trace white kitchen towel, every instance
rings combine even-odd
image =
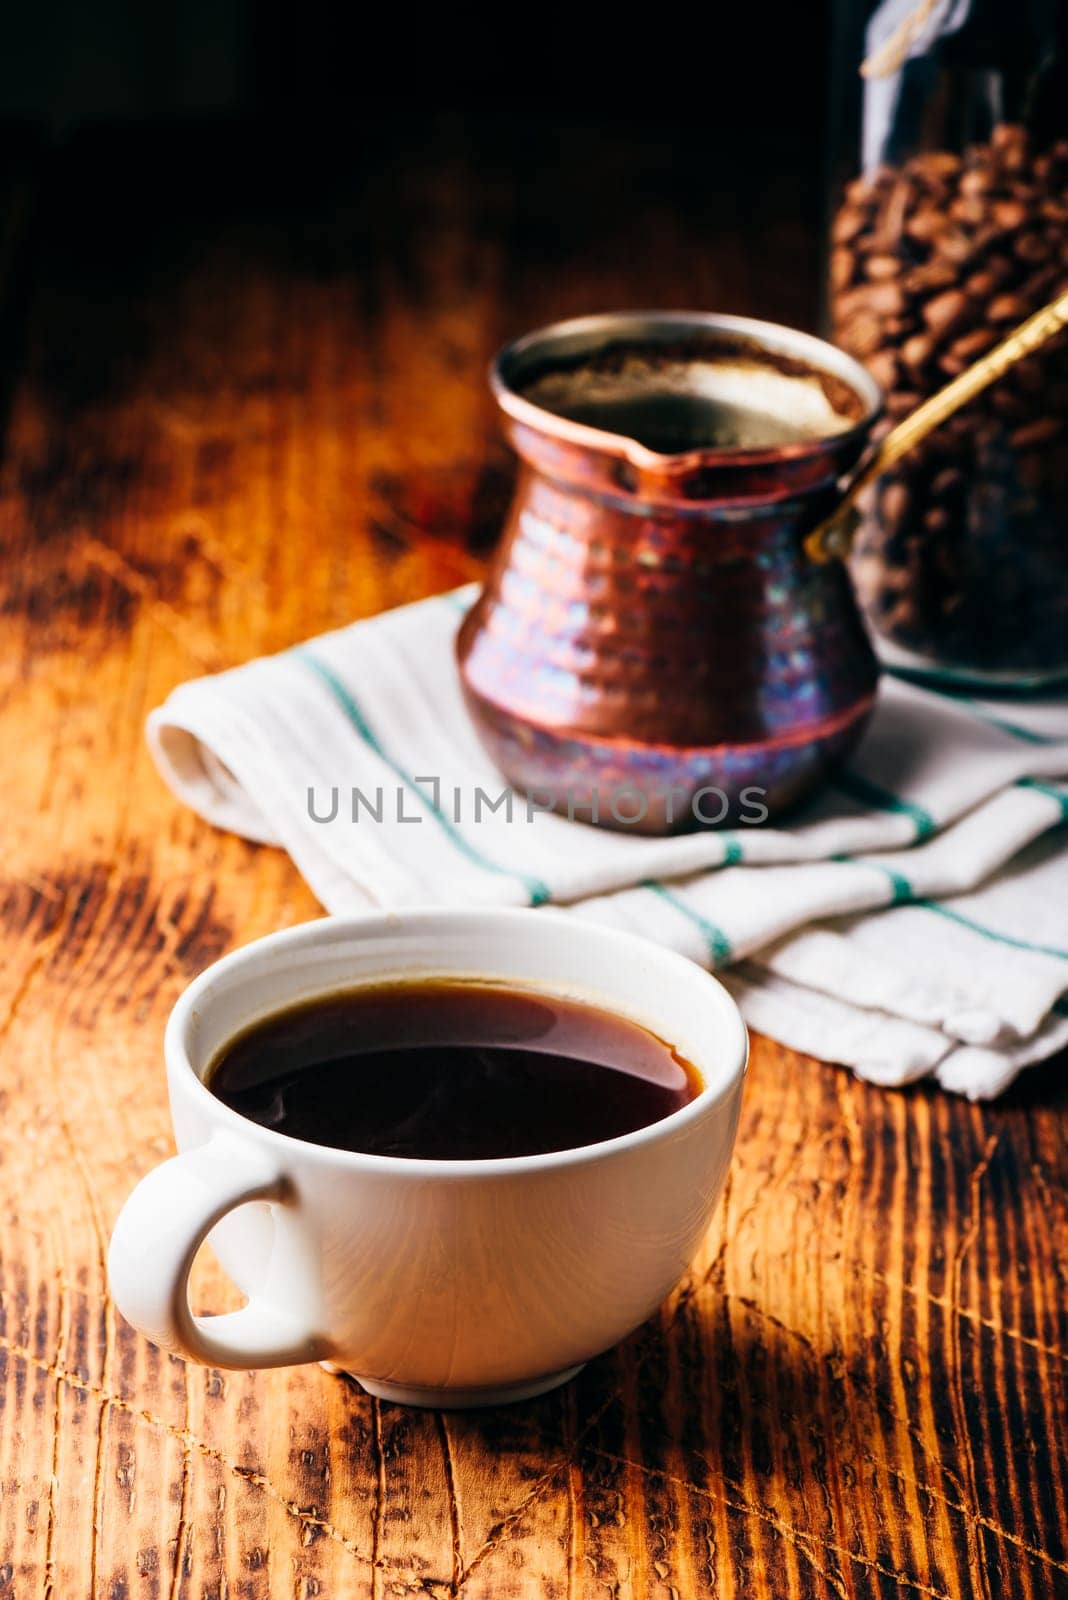
[[[477,739],[463,704],[452,652],[456,630],[474,587],[395,610],[227,672],[182,684],[148,720],[149,746],[169,787],[209,821],[255,840],[284,847],[329,912],[418,904],[561,904],[582,916],[639,930],[722,972],[754,1026],[792,1047],[844,1063],[881,1084],[903,1083],[934,1071],[943,1085],[979,1098],[1000,1092],[1022,1068],[1068,1040],[1068,770],[1068,700],[1000,704],[940,694],[887,678],[869,732],[845,770],[789,827],[746,826],[659,839],[603,830],[547,812],[508,790]]]

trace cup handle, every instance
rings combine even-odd
[[[297,1314],[254,1297],[238,1312],[202,1317],[193,1316],[188,1303],[188,1278],[195,1256],[211,1229],[231,1210],[253,1200],[273,1200],[283,1209],[287,1201],[287,1179],[269,1155],[239,1139],[217,1133],[205,1144],[178,1154],[149,1173],[131,1193],[115,1225],[109,1250],[108,1273],[114,1301],[125,1318],[159,1347],[208,1366],[245,1369],[310,1362],[328,1354],[325,1341]]]

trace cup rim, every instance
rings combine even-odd
[[[568,444],[627,460],[637,469],[679,472],[703,467],[754,466],[801,460],[832,449],[841,451],[866,438],[883,410],[883,390],[862,364],[838,346],[790,325],[738,315],[684,310],[637,309],[575,317],[542,326],[504,345],[490,365],[490,386],[501,409],[516,422]],[[815,435],[775,446],[707,446],[676,453],[656,451],[623,434],[560,416],[525,398],[516,385],[524,364],[558,346],[561,354],[591,352],[610,340],[631,338],[655,344],[659,338],[684,336],[689,331],[745,339],[770,352],[799,359],[846,384],[864,407],[858,419],[837,433]]]
[[[267,934],[235,949],[205,968],[179,996],[167,1021],[163,1052],[172,1093],[177,1077],[212,1119],[241,1137],[261,1139],[277,1151],[348,1171],[453,1179],[531,1174],[613,1158],[671,1136],[710,1113],[735,1090],[748,1071],[749,1034],[733,996],[711,972],[675,951],[630,931],[604,927],[550,908],[458,908],[428,906],[318,918]],[[658,961],[686,983],[700,983],[715,1000],[723,1033],[716,1047],[721,1058],[713,1075],[697,1063],[703,1087],[691,1101],[666,1117],[610,1139],[554,1151],[517,1156],[455,1159],[406,1157],[348,1150],[299,1139],[266,1127],[240,1114],[213,1094],[193,1064],[186,1033],[216,986],[256,963],[267,948],[332,943],[376,923],[394,932],[401,921],[424,927],[438,921],[457,924],[527,925],[534,916],[543,924],[566,926],[569,932],[614,944],[623,959],[628,954]],[[528,982],[533,989],[560,994],[563,986],[500,976],[500,982]],[[447,957],[437,970],[426,969],[426,978],[450,976]],[[605,1005],[604,997],[590,991],[587,1003]],[[582,999],[581,981],[568,994]],[[336,985],[321,993],[340,992]],[[406,981],[417,975],[397,974]],[[260,1017],[272,1014],[268,1006]]]

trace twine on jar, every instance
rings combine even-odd
[[[903,20],[890,36],[863,61],[860,67],[861,76],[869,79],[890,76],[900,70],[933,14],[944,4],[944,0],[920,0],[919,4]]]

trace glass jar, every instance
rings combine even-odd
[[[841,5],[837,22],[839,67],[828,295],[831,337],[866,365],[886,392],[885,430],[972,363],[1032,313],[1068,287],[1068,0],[882,0],[873,6]],[[863,502],[851,564],[858,593],[881,654],[889,666],[954,682],[1033,687],[1068,678],[1068,342],[1063,335],[1007,374],[883,477]]]

